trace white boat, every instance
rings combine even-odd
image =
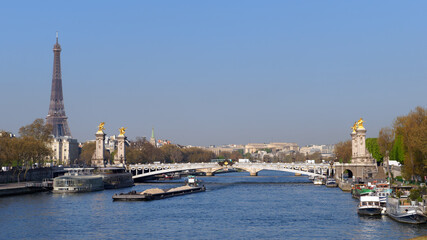
[[[386,206],[387,210],[387,215],[398,222],[414,224],[421,224],[427,222],[427,216],[423,214],[423,213],[419,207],[416,202],[408,203],[406,199],[400,199],[396,198],[388,197]]]
[[[381,205],[384,206],[386,205],[387,199],[390,195],[391,197],[392,190],[390,189],[383,189],[379,190],[376,190],[376,193],[375,191],[374,195],[379,197]]]
[[[376,215],[381,215],[382,209],[383,209],[380,204],[380,200],[378,196],[361,196],[360,198],[360,202],[358,208],[358,214],[363,215],[367,215],[371,216]]]
[[[328,178],[325,184],[327,188],[328,187],[332,187],[331,188],[333,187],[337,187],[338,185],[335,180],[336,179],[331,178]]]
[[[100,175],[94,175],[89,171],[93,169],[79,169],[70,171],[63,176],[60,176],[53,179],[53,193],[70,193],[89,192],[103,190],[104,186],[103,177]]]
[[[89,175],[85,176],[81,175],[71,176],[64,176],[66,175],[54,178],[53,183],[53,193],[70,193],[87,192],[103,190],[104,188],[104,184],[102,180],[102,176],[98,175]]]
[[[324,183],[323,184],[323,179],[319,177],[316,177],[313,182],[315,186],[316,185],[323,185]]]

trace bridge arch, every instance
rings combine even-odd
[[[350,169],[346,169],[343,174],[348,176],[347,177],[348,179],[353,178],[354,174],[353,173]],[[343,178],[345,177],[343,176],[342,176]]]

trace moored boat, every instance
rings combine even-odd
[[[381,215],[382,209],[382,208],[380,205],[380,201],[378,196],[361,196],[360,198],[360,202],[357,210],[359,215],[369,215],[367,216]]]
[[[67,173],[66,175],[57,177],[53,179],[53,193],[72,193],[89,192],[103,190],[104,188],[104,184],[102,180],[102,175],[95,175],[75,172],[73,173]]]
[[[125,168],[117,167],[106,167],[104,168],[99,168],[94,171],[94,173],[101,175],[103,179],[105,189],[113,189],[130,187],[134,186],[134,181],[133,181],[131,173],[124,171],[126,170]]]
[[[358,199],[362,196],[367,196],[373,193],[374,191],[366,186],[365,184],[355,184],[352,188],[351,192],[353,197]]]
[[[375,195],[379,197],[381,205],[386,205],[387,197],[391,195],[392,191],[393,190],[389,188],[389,184],[385,183],[379,183],[381,184],[377,184],[375,188]]]
[[[386,207],[387,215],[396,221],[404,223],[417,224],[427,223],[427,216],[423,214],[423,213],[416,203],[409,203],[407,199],[401,198],[401,199],[390,197],[387,198],[387,203]]]
[[[127,193],[113,194],[113,201],[148,201],[161,199],[166,198],[183,195],[193,193],[202,192],[207,189],[203,186],[199,186],[197,179],[193,176],[188,176],[187,184],[183,186],[166,190],[161,189],[157,188],[152,189],[148,189],[142,192],[131,191],[131,192]]]
[[[327,188],[328,187],[333,188],[338,186],[337,181],[336,183],[335,179],[331,178],[328,178],[325,184]]]
[[[324,184],[323,179],[324,178],[319,177],[315,177],[314,181],[313,179],[313,184],[316,185],[323,185]]]

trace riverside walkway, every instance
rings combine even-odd
[[[14,195],[26,194],[31,193],[42,191],[44,190],[41,188],[33,187],[29,187],[28,184],[30,182],[21,182],[19,183],[12,183],[0,184],[0,197]]]

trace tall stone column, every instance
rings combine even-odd
[[[95,135],[96,137],[96,147],[95,152],[92,158],[92,166],[99,167],[104,167],[105,165],[105,161],[104,163],[105,158],[104,154],[105,144],[104,146],[105,139],[105,135],[107,135],[103,132],[104,128],[104,123],[101,123],[99,126],[99,130],[97,131]]]
[[[126,162],[125,147],[125,140],[126,138],[124,134],[124,130],[123,129],[123,134],[121,133],[117,138],[118,142],[117,151],[114,157],[114,165],[119,166],[126,166]]]
[[[360,161],[364,162],[365,158],[367,160],[366,145],[365,141],[366,139],[366,130],[363,126],[361,127],[360,127],[356,130],[357,134],[358,142],[357,146],[358,150],[358,156],[356,156],[362,160]]]
[[[356,133],[354,130],[351,134],[352,142],[352,159],[355,159],[357,156],[357,140]]]
[[[352,140],[352,163],[361,163],[368,162],[368,158],[369,156],[367,153],[365,141],[366,137],[366,130],[363,125],[364,120],[363,122],[362,117],[360,120],[356,122],[354,126],[352,127],[353,131],[351,134]]]

